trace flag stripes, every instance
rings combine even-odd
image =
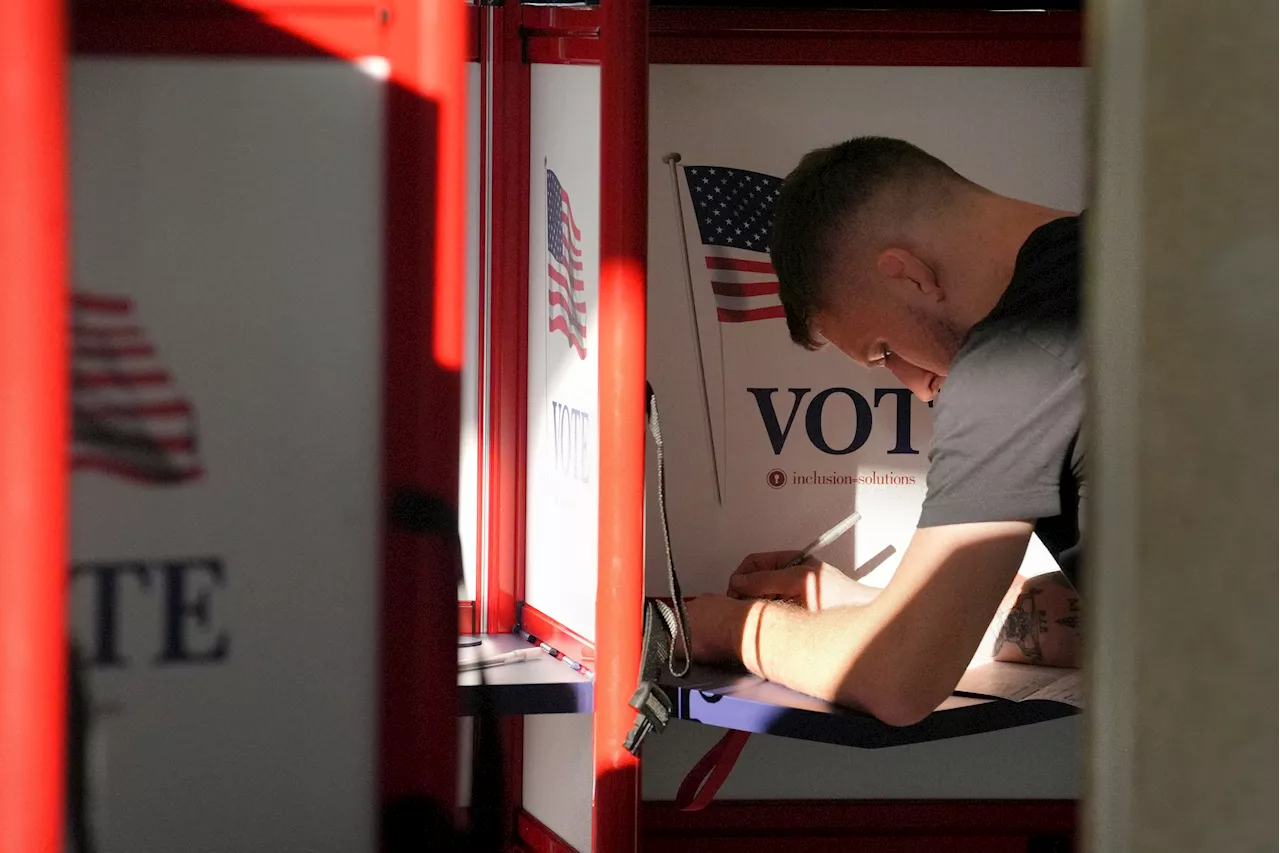
[[[574,217],[569,195],[553,171],[547,169],[547,248],[548,326],[549,333],[562,333],[581,359],[586,359],[587,327],[587,304],[585,300],[583,253],[581,246],[582,233]]]
[[[133,301],[123,296],[77,292],[72,295],[73,368],[71,377],[73,442],[72,469],[97,472],[147,484],[183,482],[201,477],[203,470],[198,454],[198,441],[194,406],[176,389],[172,375],[159,363],[157,350],[135,319]]]

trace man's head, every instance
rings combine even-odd
[[[860,364],[886,366],[923,400],[935,397],[968,330],[995,305],[1012,271],[1012,261],[985,227],[1002,202],[1021,203],[999,197],[962,177],[942,161],[905,141],[878,137],[863,137],[807,154],[784,182],[776,212],[771,253],[790,333],[795,342],[813,350],[827,340]]]

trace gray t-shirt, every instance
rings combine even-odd
[[[1035,531],[1074,583],[1078,564],[1085,489],[1084,456],[1085,369],[1080,324],[1080,217],[1053,220],[1032,233],[1021,248],[1009,286],[992,312],[969,331],[935,404],[936,420],[920,527],[989,521],[1036,520]]]

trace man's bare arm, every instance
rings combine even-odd
[[[1018,577],[1002,602],[977,651],[977,659],[984,659],[1061,667],[1079,667],[1082,656],[1083,646],[1082,615],[1079,595],[1062,573],[1057,571],[1033,577]]]
[[[796,690],[845,705],[862,708],[887,722],[904,726],[927,716],[953,689],[974,654],[1021,563],[1032,529],[1030,522],[993,522],[918,529],[889,586],[866,606],[838,608],[816,613],[779,602],[757,601],[751,604],[741,628],[741,660],[752,672]]]

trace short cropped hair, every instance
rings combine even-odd
[[[928,180],[969,182],[942,161],[914,145],[898,139],[864,136],[808,153],[783,182],[775,216],[770,252],[779,283],[779,293],[792,341],[811,350],[823,346],[813,327],[814,315],[826,305],[823,289],[835,251],[834,241],[842,226],[851,221],[884,189],[896,183]]]

